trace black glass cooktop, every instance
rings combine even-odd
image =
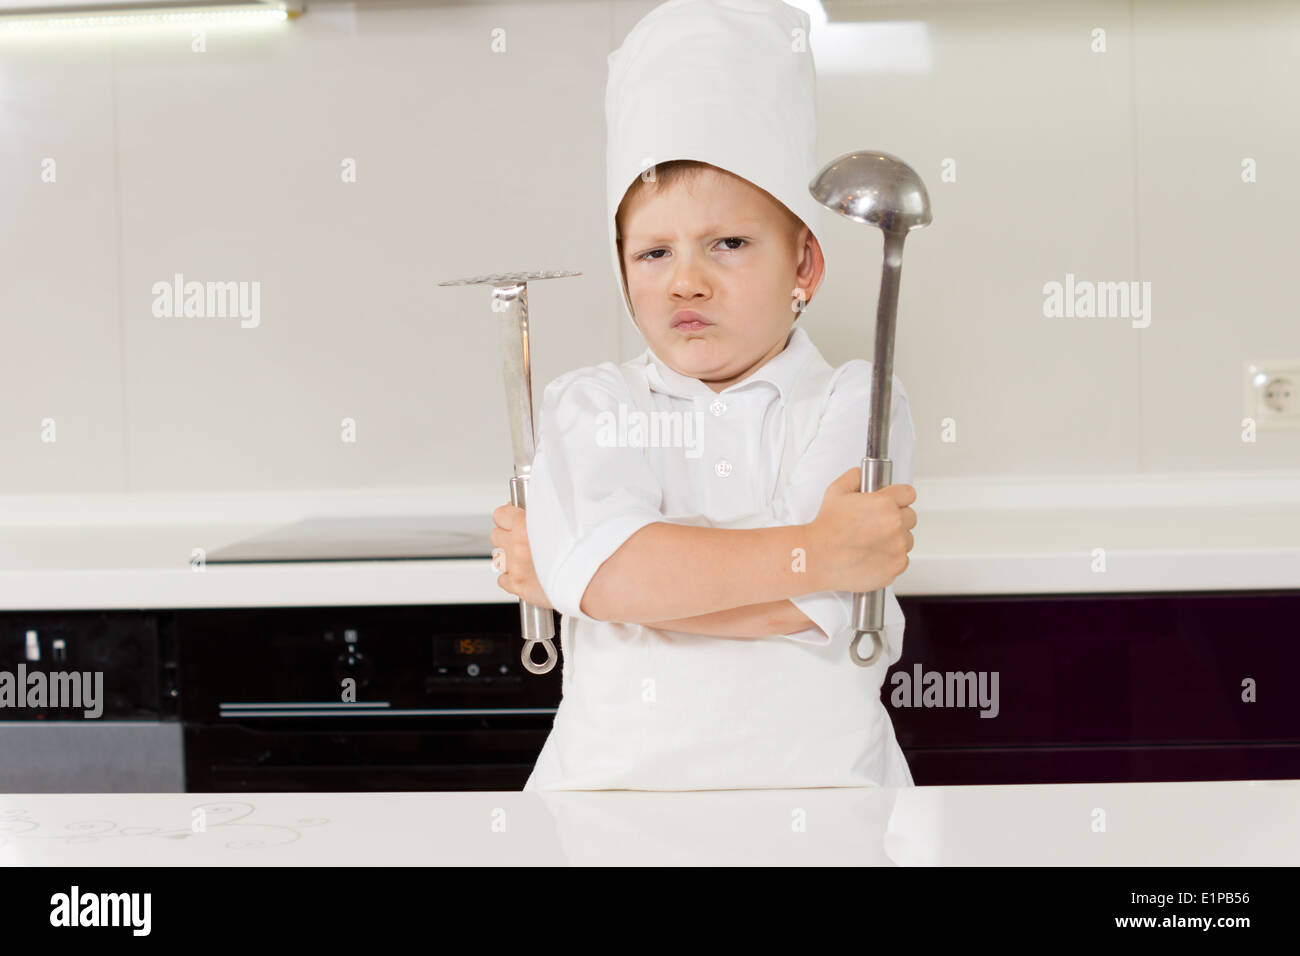
[[[306,519],[220,549],[207,556],[206,561],[211,564],[282,562],[490,558],[492,549],[489,537],[494,525],[490,514],[443,516],[327,517]]]

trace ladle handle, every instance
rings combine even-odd
[[[892,410],[891,405],[894,344],[903,247],[907,231],[897,232],[885,229],[883,249],[884,256],[878,301],[870,398],[870,409],[866,455],[862,461],[860,488],[861,492],[873,492],[890,485],[892,478],[892,464],[888,456],[888,441]],[[883,588],[870,592],[855,593],[852,624],[855,632],[850,644],[850,654],[854,663],[864,667],[872,665],[882,653],[886,593]],[[859,651],[859,644],[864,634],[870,634],[874,645],[870,655],[864,658]]]
[[[856,592],[854,596],[852,624],[855,632],[850,644],[850,650],[853,661],[860,666],[869,666],[877,660],[883,649],[884,612],[886,597],[886,590],[882,588],[871,592]],[[876,492],[891,483],[892,463],[889,459],[863,458],[861,465],[860,492]],[[858,648],[862,636],[870,633],[874,647],[869,657],[862,657]]]

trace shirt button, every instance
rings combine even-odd
[[[725,460],[719,460],[715,465],[715,473],[720,477],[726,477],[730,475],[732,471],[732,464]]]
[[[715,400],[710,406],[711,413],[715,416],[721,416],[726,411],[727,405],[720,400]]]

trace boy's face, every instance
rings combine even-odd
[[[795,318],[796,286],[810,300],[825,271],[819,242],[801,222],[796,229],[783,206],[764,191],[742,179],[705,167],[696,178],[662,189],[650,182],[626,213],[621,251],[635,320],[652,351],[678,373],[702,380],[716,392],[743,380],[782,351]],[[710,322],[701,328],[677,327],[678,312],[692,309]]]

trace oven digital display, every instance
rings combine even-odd
[[[458,633],[454,632],[436,635],[433,640],[434,664],[458,672],[470,664],[504,663],[508,660],[509,648],[507,635],[499,633],[484,632]]]
[[[490,638],[462,636],[455,638],[452,644],[455,654],[461,657],[480,657],[492,655],[497,645],[496,639]]]

